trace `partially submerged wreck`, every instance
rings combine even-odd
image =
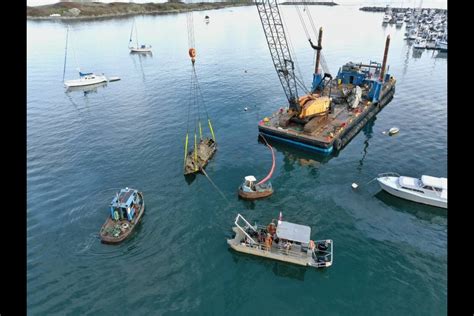
[[[195,147],[195,148],[188,152],[185,159],[184,174],[185,175],[191,174],[199,172],[207,165],[208,161],[212,158],[215,153],[217,149],[217,145],[215,141],[211,138],[203,138]]]

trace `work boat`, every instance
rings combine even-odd
[[[130,235],[143,216],[145,208],[145,204],[143,196],[143,193],[131,188],[125,188],[120,191],[110,204],[110,214],[100,231],[101,242],[109,244],[116,244],[121,242]]]
[[[244,177],[244,181],[239,188],[238,193],[241,198],[248,200],[253,200],[261,198],[267,197],[273,194],[273,188],[271,182],[267,181],[271,178],[275,168],[275,156],[273,148],[269,145],[263,135],[262,137],[267,146],[271,151],[272,155],[272,166],[267,176],[256,184],[254,183],[258,180],[252,175]]]
[[[245,177],[243,182],[239,188],[238,194],[242,199],[251,200],[267,197],[273,194],[273,188],[271,182],[265,183],[259,183],[255,184],[256,180],[255,176],[250,175]]]
[[[275,220],[266,226],[252,225],[240,214],[237,215],[233,229],[235,236],[231,239],[227,240],[228,245],[234,250],[239,252],[295,264],[317,268],[330,267],[333,262],[333,240],[322,240],[314,241],[310,239],[311,232],[311,228],[308,226],[296,224],[282,220],[281,212],[278,222],[275,225]]]
[[[99,75],[92,73],[85,73],[79,72],[80,78],[78,79],[68,80],[64,82],[64,85],[69,88],[70,87],[77,87],[84,86],[93,85],[101,83],[106,82],[108,81],[105,75]]]
[[[382,189],[395,196],[416,202],[443,208],[447,208],[447,178],[441,178],[424,175],[420,179],[398,175],[397,173],[385,173],[378,175],[377,179]]]

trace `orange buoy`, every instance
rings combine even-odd
[[[190,48],[189,51],[189,57],[191,57],[191,60],[194,61],[196,60],[196,50],[194,48]]]

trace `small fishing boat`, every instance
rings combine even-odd
[[[277,224],[274,219],[266,226],[261,226],[256,224],[253,226],[240,214],[237,215],[233,229],[235,236],[227,241],[228,245],[234,250],[243,253],[299,265],[317,268],[322,268],[331,266],[333,262],[333,241],[329,239],[314,241],[310,239],[311,233],[311,229],[309,226],[283,221],[281,211]]]
[[[110,214],[100,231],[100,238],[103,243],[112,244],[116,244],[121,242],[129,236],[140,221],[144,213],[145,208],[145,204],[142,192],[127,187],[127,188],[121,190],[112,201],[110,205]]]
[[[424,38],[420,37],[418,37],[415,41],[413,45],[414,48],[417,49],[425,49],[426,47],[426,40]]]
[[[188,153],[185,159],[184,175],[192,174],[201,171],[207,165],[208,161],[212,158],[215,153],[217,149],[217,145],[215,141],[211,138],[206,137],[200,140],[196,147]]]
[[[395,196],[416,202],[438,207],[443,208],[447,208],[447,178],[441,178],[424,175],[419,179],[405,176],[401,176],[396,173],[385,173],[378,175],[377,179],[382,189]]]
[[[246,176],[243,183],[239,186],[238,195],[242,198],[248,200],[253,200],[261,198],[267,197],[273,194],[273,188],[271,182],[267,182],[271,177],[274,171],[275,167],[275,156],[273,148],[270,146],[263,135],[259,135],[265,142],[267,146],[272,152],[272,166],[267,176],[256,184],[254,183],[258,180],[252,175]]]

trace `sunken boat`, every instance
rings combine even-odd
[[[284,221],[283,222],[281,212],[277,224],[274,219],[266,226],[261,226],[256,224],[253,226],[239,213],[235,220],[235,226],[232,228],[235,234],[233,238],[227,240],[228,245],[234,250],[243,253],[247,254],[309,267],[319,268],[330,267],[333,262],[333,241],[329,239],[325,240],[318,240],[314,241],[310,239],[311,233],[311,227]]]
[[[199,172],[206,166],[215,153],[217,149],[217,145],[215,141],[211,138],[206,137],[206,138],[201,139],[199,143],[195,146],[193,150],[189,151],[185,158],[184,175],[187,175]]]
[[[145,208],[143,193],[131,188],[124,188],[114,198],[110,204],[110,213],[106,221],[100,231],[100,237],[102,242],[108,244],[116,244],[121,242],[130,236],[136,226],[140,221],[143,216]]]

